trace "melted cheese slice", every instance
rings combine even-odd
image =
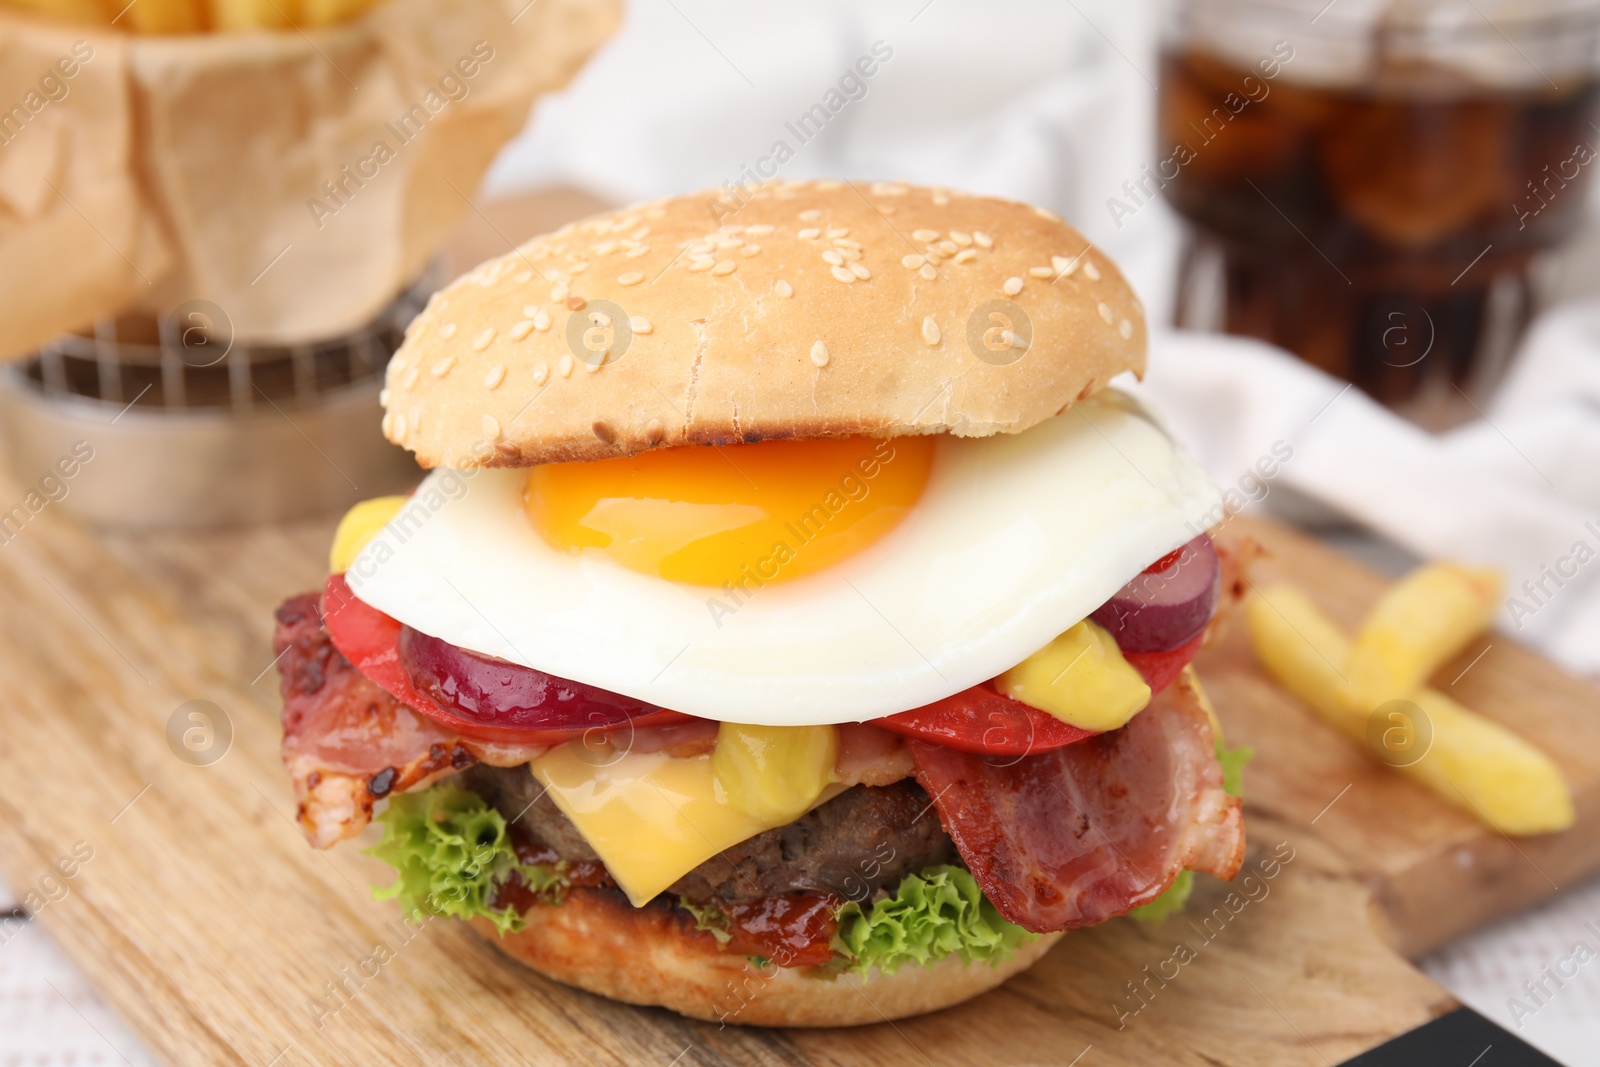
[[[618,757],[610,750],[593,751],[577,740],[556,747],[531,763],[532,772],[560,809],[575,825],[635,906],[642,906],[688,872],[725,849],[792,819],[769,825],[731,806],[713,775],[710,755],[679,759],[662,753],[628,753]],[[844,787],[834,785],[822,791],[818,805],[842,792]]]

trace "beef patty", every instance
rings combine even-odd
[[[789,824],[763,832],[712,857],[674,883],[666,892],[696,900],[740,901],[797,892],[824,892],[862,901],[881,888],[891,888],[905,876],[938,864],[960,862],[954,844],[943,830],[927,793],[911,778],[883,787],[855,786]],[[460,773],[459,784],[478,793],[514,824],[570,862],[599,860],[573,823],[555,805],[526,767],[505,768],[477,765]]]

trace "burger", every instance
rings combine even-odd
[[[459,917],[536,972],[604,996],[728,1023],[835,1027],[931,1011],[975,996],[1035,963],[1064,933],[1142,909],[1175,907],[1197,871],[1232,878],[1245,849],[1240,803],[1218,728],[1189,663],[1234,595],[1236,558],[1206,535],[1221,513],[1217,489],[1149,411],[1111,380],[1144,369],[1146,329],[1138,299],[1110,261],[1052,213],[1025,205],[897,183],[769,183],[731,207],[704,195],[662,200],[578,221],[476,268],[432,297],[387,368],[383,431],[431,471],[410,495],[360,503],[339,523],[324,589],[287,600],[276,613],[286,762],[305,835],[320,849],[368,831],[369,851],[396,871],[381,890],[412,915]]]

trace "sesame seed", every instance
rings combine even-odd
[[[528,304],[523,307],[522,311],[523,317],[532,319],[536,318],[541,311],[540,306],[535,304]]]
[[[1050,278],[1054,276],[1055,272],[1053,268],[1048,266],[1036,266],[1029,269],[1029,274],[1034,277],[1039,278]]]
[[[780,279],[775,283],[774,290],[780,297],[787,298],[792,297],[794,293],[794,289],[787,281]]]
[[[812,346],[810,352],[810,358],[812,363],[818,368],[825,367],[829,361],[829,353],[823,341],[819,339]]]
[[[1109,325],[1114,321],[1112,309],[1104,302],[1098,303],[1098,311],[1102,319]]]
[[[740,250],[742,255],[746,257],[751,257],[761,253],[761,245],[752,243],[743,245]]]
[[[1086,259],[1083,264],[1083,271],[1086,277],[1093,281],[1097,281],[1101,279],[1101,273],[1092,260]]]
[[[863,264],[859,262],[851,262],[848,269],[858,278],[865,280],[871,277],[869,269]]]
[[[932,263],[924,263],[919,270],[919,274],[925,279],[932,280],[938,276],[937,270]]]
[[[831,191],[839,189],[844,186],[842,181],[831,179],[816,182],[816,188],[820,191]]]
[[[757,224],[746,227],[745,233],[751,236],[765,236],[774,232],[775,227],[768,224]],[[660,420],[655,420],[658,424]]]
[[[387,406],[391,395],[387,387],[380,389],[379,398],[380,406]]]
[[[821,217],[821,212],[817,209],[807,209],[799,213],[799,218],[804,221],[815,221]]]
[[[1025,347],[1019,335],[1009,329],[1002,331],[1002,341],[1009,347],[1018,348]]]
[[[573,359],[571,353],[563,353],[560,357],[558,363],[558,370],[562,378],[570,377],[573,366]]]
[[[1076,271],[1079,264],[1077,259],[1055,255],[1051,260],[1054,270],[1063,277],[1069,277]]]
[[[484,414],[481,418],[481,427],[485,436],[492,440],[498,439],[501,435],[501,426],[498,420],[493,416],[489,414]]]
[[[422,428],[422,416],[419,408],[414,406],[409,413],[408,419],[413,433],[420,433]]]
[[[600,357],[597,361],[593,362],[584,361],[585,368],[590,373],[597,373],[605,363],[609,355],[609,349],[600,353]]]
[[[548,366],[545,361],[541,360],[533,365],[532,374],[532,379],[535,385],[542,386],[546,381],[548,377]]]
[[[932,317],[925,317],[921,326],[921,332],[924,339],[929,345],[937,345],[940,340],[940,331],[938,326]]]
[[[653,325],[649,319],[641,316],[633,316],[628,321],[629,328],[633,334],[646,335],[650,334],[653,330]]]
[[[393,432],[392,436],[398,440],[402,440],[406,437],[407,423],[405,416],[397,413],[394,417],[392,427]]]
[[[590,313],[589,318],[592,324],[597,326],[604,327],[609,326],[611,322],[610,316],[600,311],[595,311]]]
[[[736,262],[731,260],[723,260],[716,263],[711,272],[715,276],[725,276],[734,272],[737,268]]]
[[[646,425],[645,430],[646,442],[652,445],[660,444],[665,436],[663,422],[659,419],[651,419]]]
[[[1002,287],[1003,291],[1006,295],[1016,295],[1021,292],[1024,284],[1023,279],[1017,276],[1013,276],[1006,279]]]
[[[516,323],[508,332],[510,339],[514,341],[520,341],[527,337],[534,327],[534,322],[530,319],[523,319]]]
[[[965,248],[953,257],[954,263],[963,264],[969,262],[977,257],[977,253],[976,249],[970,248]]]
[[[1060,222],[1062,221],[1059,215],[1043,207],[1035,207],[1034,210],[1038,216],[1053,222]]]
[[[958,245],[964,247],[970,246],[973,242],[972,236],[966,233],[953,230],[949,232],[949,237]]]
[[[443,358],[435,363],[430,369],[429,374],[436,378],[442,378],[452,369],[456,362],[456,357],[452,355]]]
[[[533,276],[533,272],[525,270],[520,272],[515,275],[513,280],[519,284],[526,284],[532,281]],[[414,424],[416,419],[412,419]]]
[[[591,246],[592,251],[596,254],[602,256],[611,254],[617,247],[617,242],[608,240]]]
[[[487,326],[473,340],[471,347],[474,352],[482,352],[493,342],[497,334],[496,328],[492,326]]]
[[[498,387],[504,380],[506,371],[504,365],[497,363],[490,368],[486,374],[484,380],[485,389],[492,390]]]
[[[878,206],[878,209],[883,215],[888,216],[896,213],[896,206],[891,204],[886,204]]]
[[[641,240],[650,233],[650,227],[644,226],[635,230],[630,236],[632,240]]]
[[[578,295],[571,295],[566,298],[563,305],[570,310],[575,311],[581,310],[586,304],[586,299]]]
[[[844,283],[854,283],[856,276],[852,272],[841,266],[831,266],[829,270],[835,279]]]
[[[920,242],[932,242],[938,240],[941,235],[940,231],[924,228],[919,228],[912,232],[913,239]]]
[[[405,373],[402,379],[402,388],[409,390],[414,387],[418,380],[420,372],[418,367],[411,367]]]
[[[955,255],[960,248],[953,240],[944,240],[939,242],[937,246],[940,253],[947,257]]]
[[[625,254],[625,258],[639,258],[649,252],[649,246],[641,245],[629,249]]]
[[[570,291],[569,286],[564,282],[558,282],[552,287],[551,294],[551,298],[555,301],[560,302],[565,300]]]
[[[975,231],[972,236],[975,243],[980,247],[986,249],[991,249],[993,246],[993,238],[985,232],[979,231]]]
[[[620,285],[627,286],[636,285],[644,280],[644,275],[639,272],[628,272],[618,276],[617,280]]]
[[[541,332],[549,330],[552,320],[547,310],[541,307],[534,309],[533,321],[535,329]]]
[[[831,240],[835,240],[847,237],[850,229],[841,227],[842,228],[831,228],[826,231],[826,236]]]
[[[701,272],[710,270],[716,265],[716,261],[711,256],[704,256],[692,259],[688,266],[688,270],[692,272]]]
[[[592,431],[597,438],[608,445],[614,443],[615,439],[615,435],[611,428],[603,421],[595,421],[592,425]]]
[[[381,421],[380,426],[385,437],[392,440],[393,438],[393,427],[395,414],[386,412]]]
[[[797,234],[798,238],[804,240],[810,240],[818,238],[822,232],[818,229],[814,228],[801,229]]]
[[[1133,332],[1133,326],[1130,320],[1123,318],[1119,324],[1118,329],[1120,336],[1124,339],[1131,339]]]
[[[923,265],[926,261],[925,257],[918,254],[912,253],[904,256],[901,261],[902,266],[908,269],[914,269]]]
[[[821,257],[825,262],[835,266],[841,266],[844,262],[844,257],[836,250],[830,249],[822,252]]]
[[[569,266],[569,270],[574,274],[581,273],[587,269],[590,264],[586,261],[577,261]]]
[[[950,198],[947,194],[940,192],[934,192],[931,198],[933,204],[937,206],[947,206],[950,202]]]
[[[458,328],[456,324],[452,322],[446,322],[439,327],[438,334],[441,339],[448,340],[455,336]]]
[[[715,248],[724,250],[741,246],[742,242],[732,237],[721,237],[716,240],[715,244]]]

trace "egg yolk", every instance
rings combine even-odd
[[[919,500],[928,479],[935,447],[930,437],[903,437],[890,440],[855,438],[764,442],[724,447],[684,446],[595,462],[542,465],[530,470],[524,492],[525,510],[539,534],[554,547],[572,552],[597,551],[628,567],[666,580],[712,586],[762,584],[815,573],[865,549],[893,529]]]

